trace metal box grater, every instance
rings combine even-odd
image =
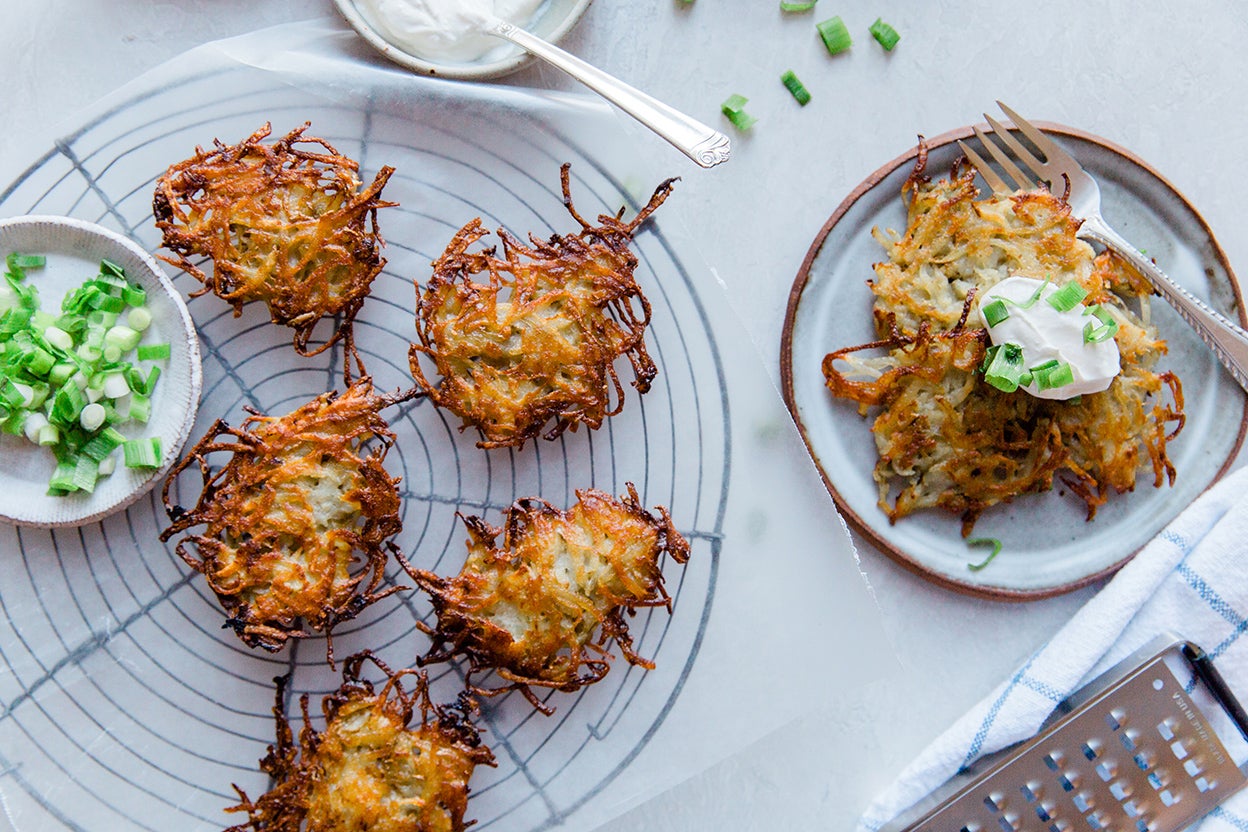
[[[1248,718],[1204,652],[1190,643],[1168,634],[1150,643],[1065,700],[1046,721],[1036,737],[984,759],[884,827],[880,832],[1176,832],[1205,814],[1248,782],[1222,738],[1241,754],[1248,752]]]

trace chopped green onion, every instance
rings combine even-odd
[[[37,287],[26,283],[24,270],[46,264],[42,257],[13,254],[3,258],[7,270],[0,281],[0,431],[22,436],[51,450],[59,464],[48,487],[51,494],[93,490],[99,477],[109,475],[116,466],[111,457],[126,437],[115,428],[129,422],[147,422],[152,412],[151,396],[162,372],[159,366],[138,368],[126,358],[141,353],[143,360],[165,360],[172,354],[169,343],[139,344],[152,321],[143,288],[130,282],[120,266],[103,260],[98,274],[86,280],[63,299],[59,316],[40,309]],[[140,468],[160,464],[160,444],[144,440],[140,449],[131,452]],[[124,324],[118,324],[118,316],[129,307]]]
[[[1037,378],[1037,385],[1040,390],[1059,388],[1073,383],[1074,379],[1073,374],[1073,369],[1069,363],[1063,362],[1043,376]]]
[[[144,307],[132,308],[127,315],[127,323],[130,328],[140,332],[147,330],[151,323],[152,319],[151,313]]]
[[[124,435],[112,427],[106,427],[89,440],[82,448],[82,453],[98,462],[110,455],[116,448],[121,446],[126,440]]]
[[[721,111],[738,130],[747,130],[757,122],[757,118],[751,116],[744,111],[744,106],[748,103],[748,99],[738,94],[733,94],[721,104]]]
[[[10,271],[21,271],[26,269],[39,268],[43,267],[46,263],[46,257],[39,255],[25,255],[17,253],[12,253],[6,257],[6,265]]]
[[[815,7],[817,0],[804,0],[801,2],[786,2],[786,0],[781,0],[780,7],[783,12],[798,12],[809,11]]]
[[[993,538],[974,538],[966,541],[967,546],[991,546],[993,551],[982,561],[978,563],[968,563],[967,566],[972,571],[979,571],[986,567],[1001,551],[1003,547],[1003,543],[999,539]]]
[[[135,308],[143,307],[146,301],[146,292],[141,286],[130,284],[122,288],[122,297],[127,306]]]
[[[127,352],[136,348],[143,335],[128,326],[116,325],[107,330],[104,337],[104,343],[114,345]]]
[[[1008,342],[990,347],[981,366],[986,382],[995,388],[1007,393],[1013,392],[1030,381],[1023,367],[1023,352],[1020,345]]]
[[[800,105],[804,106],[809,103],[811,99],[811,95],[809,91],[797,77],[792,70],[788,70],[782,74],[781,79],[783,84],[789,91]]]
[[[996,298],[981,310],[989,328],[993,327],[1009,317],[1009,312],[1004,302],[1000,299]]]
[[[1085,343],[1099,343],[1114,337],[1119,329],[1119,324],[1113,316],[1098,303],[1085,309],[1083,314],[1094,316],[1100,323],[1099,327],[1091,322],[1086,323],[1083,330],[1083,338]]]
[[[1089,292],[1079,284],[1073,281],[1066,284],[1046,298],[1049,305],[1059,312],[1067,312],[1079,305]]]
[[[869,32],[882,47],[887,51],[891,51],[896,45],[900,39],[900,37],[896,30],[890,25],[878,18],[869,28]]]
[[[52,447],[60,443],[60,431],[57,426],[49,423],[41,426],[37,434],[37,444],[46,447]]]
[[[169,343],[161,343],[157,344],[140,344],[137,348],[136,355],[139,360],[155,360],[168,359],[171,354],[171,347]]]
[[[846,26],[840,16],[836,16],[816,24],[816,28],[829,54],[836,55],[852,47],[852,38]]]
[[[1055,359],[1051,359],[1029,369],[1039,390],[1053,389],[1073,383],[1073,370],[1069,364]]]
[[[131,397],[127,412],[127,416],[130,420],[145,424],[149,421],[151,409],[150,399],[145,395],[136,392]]]
[[[1001,300],[1007,304],[1015,306],[1024,309],[1028,309],[1036,303],[1040,298],[1044,290],[1050,283],[1050,279],[1046,277],[1043,282],[1026,301],[1022,302],[1015,301],[1009,298],[1002,297]]]
[[[92,402],[84,407],[80,413],[79,418],[79,422],[82,428],[89,432],[93,432],[97,430],[105,423],[106,417],[106,412],[103,406],[96,402]]]
[[[159,437],[152,437],[147,439],[133,440],[126,441],[122,446],[125,467],[133,468],[146,468],[159,467],[161,463],[163,454]]]

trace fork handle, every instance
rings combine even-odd
[[[1088,217],[1080,229],[1081,234],[1106,246],[1127,260],[1153,285],[1156,290],[1196,331],[1198,335],[1211,349],[1241,387],[1248,391],[1248,332],[1178,285],[1150,260],[1098,218]]]

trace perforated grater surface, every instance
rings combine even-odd
[[[1198,819],[1248,782],[1226,744],[1241,752],[1248,749],[1248,717],[1199,647],[1171,635],[1154,641],[1093,681],[1060,705],[1035,738],[980,761],[973,772],[958,777],[888,825],[880,832],[1176,832]]]

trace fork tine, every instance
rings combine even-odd
[[[988,114],[984,114],[986,120],[1003,143],[1007,145],[1017,158],[1021,161],[1039,177],[1043,177],[1043,171],[1045,167],[1045,163],[1038,159],[1015,137],[999,122]]]
[[[1010,107],[998,100],[997,104],[1019,130],[1041,151],[1046,155],[1046,162],[1064,164],[1077,164],[1076,160],[1067,153],[1053,140],[1036,127],[1019,115]]]
[[[1007,194],[1013,190],[990,166],[982,157],[963,141],[959,140],[958,145],[974,167],[987,183],[995,194]]]
[[[1033,190],[1036,186],[1031,180],[997,144],[980,128],[977,126],[973,128],[978,138],[994,159],[1017,184],[1017,189]]]

